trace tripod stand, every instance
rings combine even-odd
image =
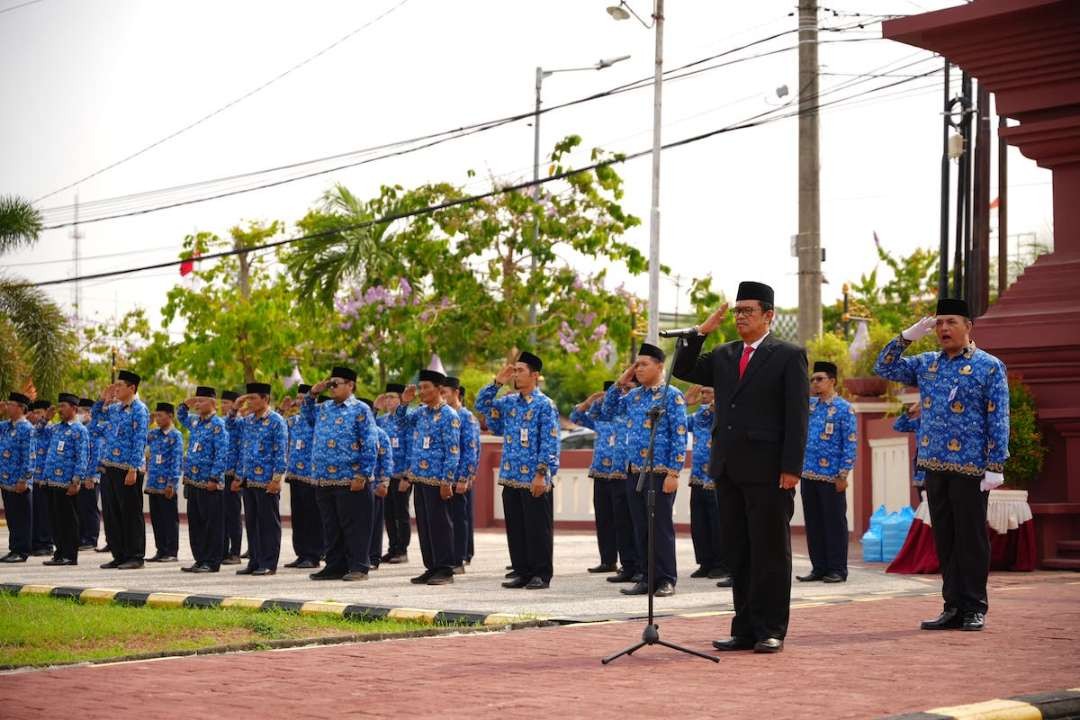
[[[663,401],[666,398],[673,367],[673,362],[666,367],[664,382],[661,387],[661,402],[652,406],[647,413],[651,424],[649,441],[645,464],[638,477],[636,488],[637,492],[646,491],[647,527],[647,561],[648,613],[647,624],[643,630],[641,640],[635,644],[612,655],[602,658],[601,662],[605,665],[625,655],[631,655],[644,646],[659,645],[718,663],[719,658],[662,640],[659,636],[659,625],[654,621],[655,581],[655,516],[656,484],[653,474],[655,440],[659,421],[664,412]],[[676,356],[683,346],[684,339],[680,336],[676,341]]]

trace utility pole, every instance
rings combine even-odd
[[[804,345],[822,332],[821,287],[820,190],[819,135],[819,113],[817,106],[819,101],[818,32],[818,6],[816,0],[799,0],[799,118],[798,129],[799,197],[798,220],[799,227],[797,244],[799,288],[798,299],[798,341]]]
[[[1002,136],[1001,131],[1007,127],[1006,117],[999,114],[998,121],[999,132],[997,141],[998,145],[998,285],[998,298],[1004,293],[1008,285],[1008,185],[1007,152],[1008,145]]]
[[[659,340],[659,284],[660,262],[660,180],[663,50],[664,0],[655,0],[653,17],[655,38],[653,97],[653,138],[651,176],[652,180],[650,223],[649,278],[649,296],[647,342],[655,345]]]
[[[81,315],[81,283],[79,279],[81,275],[81,253],[80,242],[85,237],[79,227],[79,196],[76,192],[74,203],[74,221],[71,236],[73,243],[73,263],[74,267],[73,302],[75,321],[76,327],[80,327]]]
[[[941,167],[940,230],[939,247],[939,269],[938,298],[948,298],[949,280],[950,177],[949,135],[952,124],[951,117],[952,101],[950,83],[950,61],[945,57],[944,62],[943,136]]]

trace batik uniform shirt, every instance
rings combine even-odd
[[[313,430],[311,445],[311,477],[314,483],[322,487],[347,487],[356,479],[368,482],[373,480],[376,469],[378,445],[377,424],[368,406],[352,396],[340,403],[332,399],[317,405],[316,396],[308,394],[301,407],[302,418]]]
[[[690,485],[703,487],[711,490],[715,490],[715,482],[708,472],[712,442],[712,429],[715,416],[714,407],[710,404],[699,407],[690,418],[689,422],[693,439],[693,460]]]
[[[223,483],[225,474],[229,467],[231,438],[224,419],[214,413],[205,418],[195,414],[191,414],[187,406],[182,404],[177,411],[177,422],[189,432],[187,452],[183,462],[183,485],[206,489],[209,482]]]
[[[810,398],[807,437],[802,478],[834,483],[845,479],[855,464],[857,441],[857,422],[854,410],[846,400],[837,395],[827,402],[815,397]]]
[[[34,485],[43,487],[46,483],[44,473],[45,461],[53,430],[55,426],[45,421],[41,421],[33,426],[32,446],[34,455],[33,472]]]
[[[146,405],[135,397],[129,404],[114,402],[105,407],[100,400],[92,408],[93,416],[103,415],[108,424],[106,431],[101,465],[126,470],[142,470],[149,423],[149,413]]]
[[[377,455],[375,468],[372,479],[373,486],[378,486],[389,481],[394,475],[394,457],[390,443],[390,439],[385,430],[376,425],[377,443]]]
[[[593,457],[589,471],[589,476],[595,479],[625,479],[625,463],[620,464],[622,439],[624,424],[612,419],[604,419],[602,413],[603,402],[597,400],[586,411],[579,411],[575,406],[570,415],[570,421],[595,432]]]
[[[951,360],[945,352],[930,352],[910,357],[901,355],[910,343],[900,336],[886,345],[878,357],[874,370],[881,377],[919,388],[922,404],[917,444],[917,465],[924,470],[953,473],[971,477],[981,477],[987,472],[1002,473],[1008,456],[1009,424],[1009,392],[1005,365],[995,357],[970,345]]]
[[[896,432],[907,433],[914,433],[918,438],[920,423],[919,418],[913,418],[903,412],[894,423],[893,428]],[[916,465],[914,469],[912,481],[914,486],[922,488],[925,483],[925,471]]]
[[[180,480],[183,456],[183,437],[180,431],[173,426],[166,430],[156,427],[149,430],[147,439],[146,478],[144,490],[145,494],[164,494],[167,487],[172,487],[175,492]]]
[[[288,463],[286,479],[291,482],[299,482],[310,485],[317,485],[311,476],[312,443],[314,435],[314,427],[302,417],[302,413],[295,413],[287,418],[289,436]]]
[[[41,477],[48,487],[68,488],[72,483],[78,483],[85,473],[85,467],[89,453],[89,434],[85,426],[76,421],[62,421],[52,425]]]
[[[460,460],[461,420],[456,411],[444,402],[434,408],[424,405],[410,410],[403,404],[395,411],[402,425],[410,431],[409,448],[409,467],[404,478],[409,481],[433,486],[456,483]]]
[[[680,473],[685,463],[688,427],[684,395],[677,388],[669,386],[665,397],[661,387],[654,388],[636,387],[624,395],[618,385],[613,385],[604,397],[604,413],[614,416],[625,415],[627,428],[626,455],[630,471],[634,473],[641,472],[647,459],[651,425],[648,412],[655,404],[663,403],[664,409],[656,435],[654,451],[653,473]]]
[[[479,423],[471,411],[463,406],[457,410],[460,421],[460,447],[461,453],[458,466],[457,477],[457,482],[474,483],[478,467],[480,450],[480,430]]]
[[[238,472],[240,465],[241,443],[240,439],[242,418],[231,414],[223,418],[223,419],[229,439],[229,444],[226,450],[226,458],[225,463],[226,471],[226,475],[234,475]]]
[[[560,452],[559,418],[557,409],[553,401],[536,388],[526,396],[514,390],[498,398],[499,387],[493,383],[481,388],[476,401],[476,410],[486,418],[487,425],[492,432],[504,438],[498,483],[503,486],[528,489],[537,475],[543,475],[548,491],[552,490],[554,479],[559,470]]]
[[[235,475],[248,487],[265,489],[275,478],[283,478],[287,467],[286,460],[286,451],[288,443],[288,432],[285,420],[276,411],[268,410],[259,415],[253,413],[239,418],[238,429],[240,444],[239,466]]]
[[[89,455],[86,467],[86,476],[80,479],[99,483],[101,471],[100,467],[104,452],[106,437],[109,426],[108,421],[104,419],[104,413],[91,413],[90,421],[86,424],[89,435]]]
[[[23,418],[14,422],[8,420],[0,421],[0,486],[11,491],[20,482],[33,483],[35,455],[34,448],[34,430],[30,422]]]
[[[409,432],[400,419],[397,412],[383,414],[377,418],[377,425],[385,431],[389,439],[390,446],[393,456],[393,462],[396,476],[401,477],[409,470]]]

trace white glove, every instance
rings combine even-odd
[[[901,333],[902,337],[909,342],[915,342],[934,331],[936,324],[936,318],[932,316],[923,318]]]
[[[1004,483],[1004,477],[1002,473],[992,472],[986,472],[984,477],[980,484],[980,490],[986,492],[994,489],[1000,486]]]

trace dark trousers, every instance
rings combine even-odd
[[[474,505],[474,495],[472,486],[465,494],[466,500],[466,515],[468,528],[465,561],[469,563],[474,555],[475,526]]]
[[[533,497],[530,489],[504,487],[503,495],[504,513],[512,564],[516,573],[527,578],[538,577],[548,583],[553,574],[553,488],[539,498]]]
[[[67,495],[67,489],[49,486],[47,490],[49,512],[54,541],[56,546],[54,557],[62,559],[77,561],[78,557],[79,534],[78,517],[76,499],[75,495]]]
[[[108,503],[110,510],[106,515],[106,538],[114,559],[120,562],[145,559],[145,520],[143,512],[143,486],[144,476],[142,472],[136,472],[136,482],[130,486],[123,484],[127,470],[113,467],[106,467],[100,482],[109,484]],[[110,538],[108,517],[111,515],[113,522],[113,532]]]
[[[411,522],[409,512],[409,501],[413,491],[411,484],[407,491],[401,493],[398,489],[401,478],[395,478],[390,481],[390,488],[385,499],[384,519],[388,541],[388,553],[393,556],[407,553],[411,538]]]
[[[98,505],[99,486],[96,482],[91,488],[82,487],[77,497],[77,506],[79,515],[80,533],[80,545],[97,545],[99,538],[101,514]]]
[[[221,489],[213,491],[193,486],[185,486],[190,547],[196,564],[205,565],[215,570],[219,569],[223,558],[224,541],[225,509],[226,496]]]
[[[417,530],[424,566],[428,571],[450,571],[454,565],[454,530],[450,512],[451,500],[442,500],[439,486],[418,483],[414,497],[416,514]]]
[[[600,559],[600,563],[604,565],[615,565],[618,558],[615,524],[615,511],[613,486],[620,481],[614,480],[593,478],[593,504],[595,528]]]
[[[223,556],[240,556],[242,543],[243,527],[241,516],[243,490],[232,491],[231,484],[235,477],[232,473],[226,475],[223,491],[223,511],[224,515],[223,536]]]
[[[25,492],[19,493],[6,489],[1,491],[9,537],[9,549],[12,554],[28,556],[32,548],[32,519],[33,515],[32,496],[32,490],[28,487]]]
[[[172,498],[167,498],[162,494],[149,494],[149,506],[151,522],[156,548],[156,555],[160,557],[176,557],[178,553],[179,537],[178,497],[174,494]]]
[[[348,486],[330,486],[317,488],[317,500],[324,528],[326,561],[325,571],[332,573],[368,572],[370,564],[370,551],[373,491],[369,482],[362,490],[353,492]]]
[[[667,494],[662,491],[664,474],[653,474],[640,493],[636,489],[637,473],[633,473],[633,487],[628,499],[634,532],[636,552],[641,561],[641,571],[647,573],[648,547],[648,494],[650,482],[655,490],[655,523],[654,528],[655,580],[657,584],[666,581],[674,585],[677,581],[676,548],[673,509],[676,493]]]
[[[280,552],[281,526],[279,504],[281,494],[269,494],[264,487],[244,487],[243,494],[245,528],[248,539],[249,558],[247,567],[253,570],[258,569],[277,570]]]
[[[53,551],[53,547],[47,486],[43,484],[35,484],[31,495],[32,513],[32,551],[43,550]]]
[[[298,559],[318,563],[322,558],[325,547],[322,516],[316,496],[317,488],[313,485],[295,480],[290,482],[290,501],[292,536],[292,547]]]
[[[634,492],[636,481],[636,476],[633,481],[625,479],[614,479],[610,481],[613,507],[613,522],[617,549],[623,572],[633,575],[644,571],[644,564],[645,558],[640,557],[637,550],[633,521],[630,509],[630,494]]]
[[[454,566],[462,566],[469,557],[469,541],[471,533],[471,510],[471,498],[472,490],[468,489],[465,494],[454,494],[450,502],[450,508],[453,527],[454,549],[452,561]]]
[[[934,539],[943,579],[943,596],[946,606],[964,612],[986,613],[988,609],[987,584],[990,562],[990,545],[987,530],[987,509],[989,493],[980,491],[980,479],[949,473],[927,471],[925,483]]]
[[[371,530],[371,536],[369,546],[369,553],[370,565],[374,567],[378,567],[380,563],[384,545],[383,540],[385,513],[385,498],[377,496],[373,494],[372,499],[372,519],[370,524]]]
[[[835,573],[846,579],[848,574],[847,560],[849,539],[846,512],[846,493],[836,491],[836,487],[833,483],[803,478],[800,484],[808,549],[813,573],[820,575]]]
[[[790,522],[794,509],[794,489],[784,490],[775,483],[737,483],[726,474],[715,480],[721,520],[721,541],[727,567],[732,572],[735,616],[731,628],[732,635],[745,640],[784,639],[789,623],[792,565],[790,539]]]
[[[716,492],[714,488],[707,489],[700,485],[691,485],[690,490],[691,537],[696,561],[702,568],[709,570],[717,569],[727,571],[722,556],[720,520],[720,510]]]

